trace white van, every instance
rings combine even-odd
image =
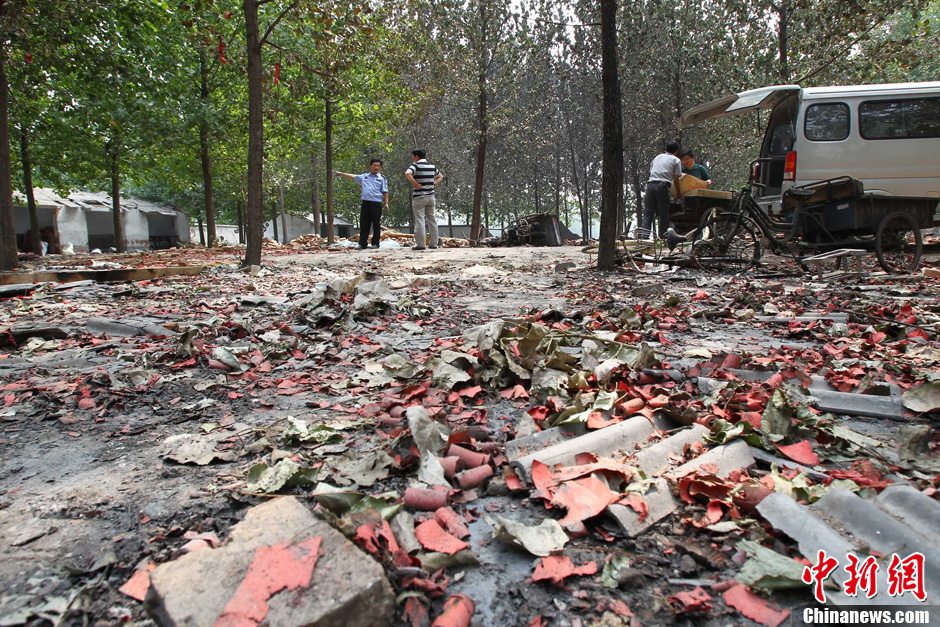
[[[782,192],[789,188],[846,175],[862,181],[866,194],[940,199],[940,82],[874,85],[805,88],[795,85],[771,86],[730,95],[686,111],[680,121],[683,128],[705,120],[767,109],[771,112],[751,181],[763,184],[756,190],[758,203],[771,214],[779,211]],[[939,201],[932,223],[940,225],[940,205]]]

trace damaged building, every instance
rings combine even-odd
[[[102,192],[73,192],[64,198],[48,188],[36,188],[34,192],[39,220],[40,238],[46,253],[57,254],[63,251],[88,252],[96,249],[104,251],[115,246],[111,196]],[[189,221],[187,214],[169,205],[129,197],[122,199],[121,204],[127,250],[165,249],[190,242]],[[39,253],[31,250],[29,234],[30,220],[25,195],[14,191],[14,215],[18,250]]]
[[[317,226],[312,213],[302,216],[289,213],[278,217],[275,225],[269,220],[265,223],[263,237],[282,242],[287,242],[302,236],[317,233]],[[350,222],[334,214],[333,222],[334,236],[341,238],[351,238],[358,229]],[[319,232],[321,237],[327,237],[326,215],[322,215]],[[283,224],[286,220],[287,226],[287,237],[283,233]]]

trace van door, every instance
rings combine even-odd
[[[801,89],[798,85],[785,85],[760,88],[726,96],[688,110],[680,116],[680,128],[684,128],[706,120],[732,116],[764,109],[772,109],[792,96],[798,96]]]
[[[770,114],[761,147],[755,181],[762,185],[757,189],[758,203],[768,211],[772,209],[772,205],[778,200],[782,191],[786,158],[793,149],[796,137],[796,124],[799,107],[799,94],[792,94],[774,107]]]

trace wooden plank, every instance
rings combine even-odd
[[[107,269],[97,270],[93,269],[31,272],[27,273],[8,273],[0,274],[0,285],[7,285],[27,283],[64,283],[87,280],[92,280],[98,282],[124,282],[150,280],[175,276],[191,276],[199,274],[207,266],[188,266],[145,268]]]

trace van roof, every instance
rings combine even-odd
[[[931,82],[903,83],[842,86],[810,87],[802,89],[802,96],[804,100],[830,97],[835,96],[850,96],[857,95],[861,96],[878,95],[898,95],[932,93],[940,96],[940,80]]]
[[[940,81],[929,82],[817,87],[802,88],[797,85],[779,85],[763,87],[725,96],[689,109],[680,116],[680,128],[684,128],[709,119],[725,117],[762,109],[770,109],[787,98],[800,93],[804,101],[836,97],[863,96],[940,95]]]

